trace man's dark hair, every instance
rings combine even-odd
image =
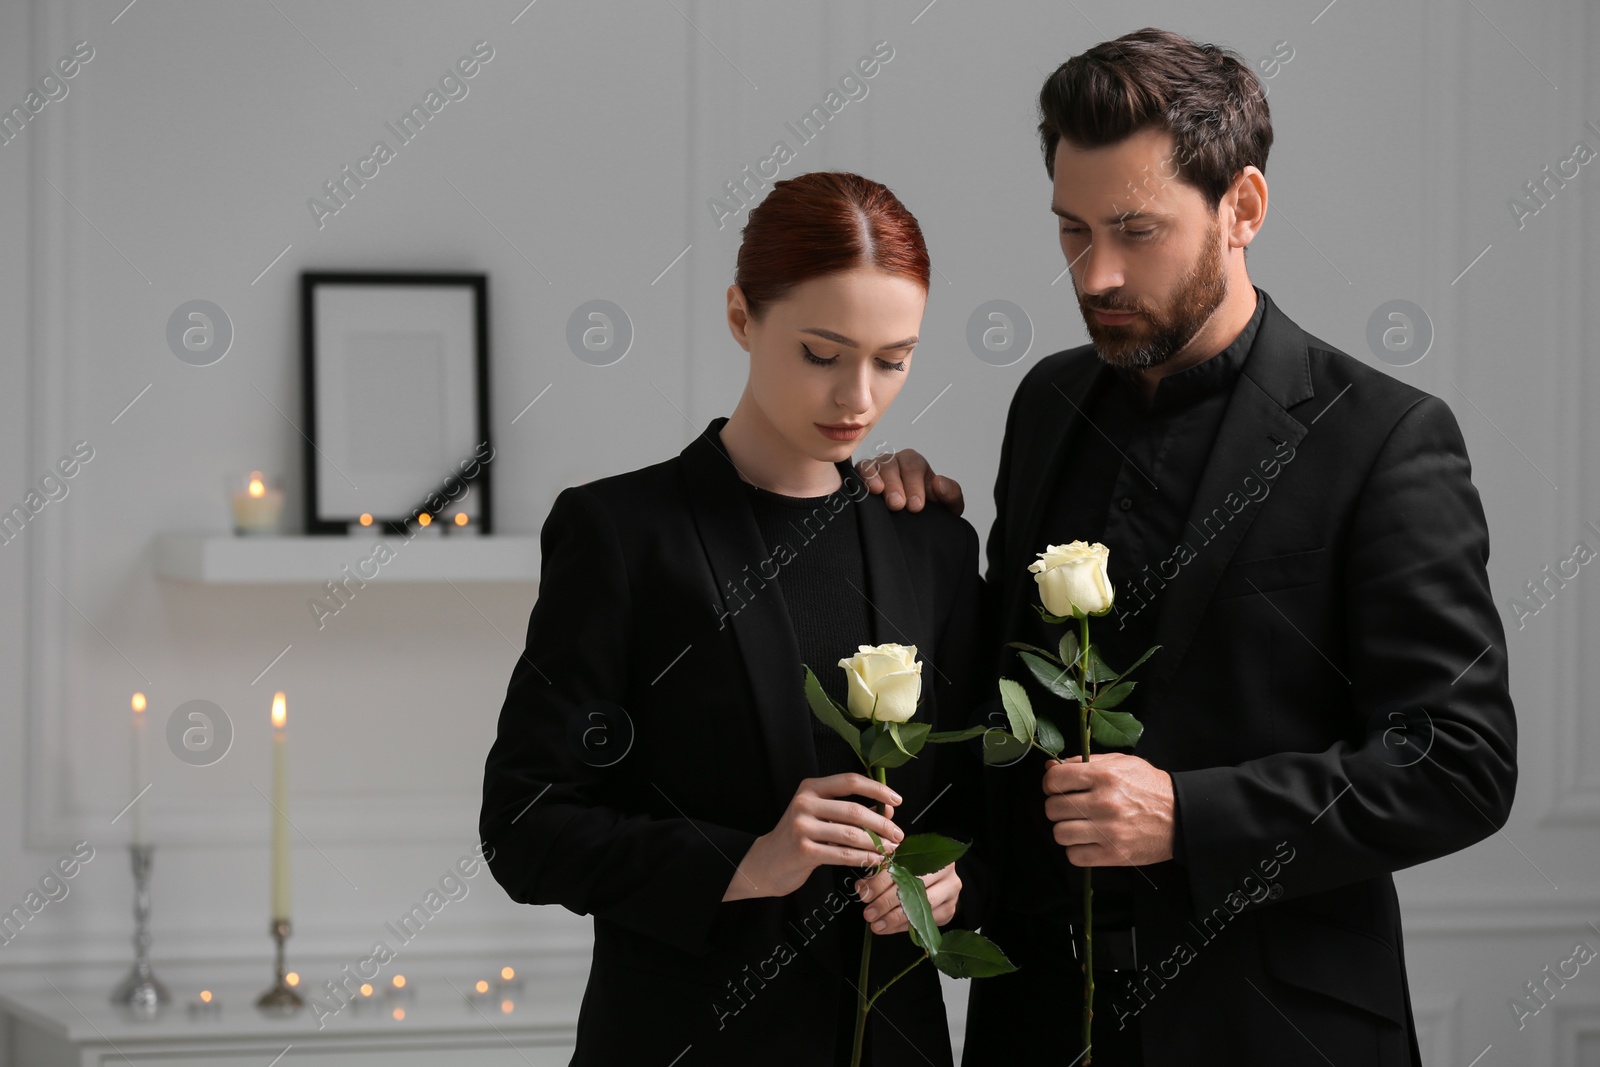
[[[1041,90],[1039,131],[1046,169],[1053,180],[1055,148],[1063,138],[1076,147],[1091,149],[1113,144],[1150,127],[1172,134],[1175,158],[1164,166],[1166,178],[1176,177],[1199,189],[1213,212],[1242,168],[1252,164],[1264,173],[1273,135],[1265,93],[1253,70],[1236,53],[1211,44],[1201,44],[1169,31],[1148,27],[1095,46],[1067,60],[1049,76]]]

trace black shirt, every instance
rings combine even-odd
[[[859,517],[856,505],[864,494],[857,488],[855,500],[842,488],[817,498],[787,496],[744,483],[762,538],[778,569],[776,577],[795,632],[802,662],[811,668],[825,692],[842,706],[847,706],[847,677],[837,661],[854,655],[861,644],[874,644]],[[849,1063],[856,1012],[855,982],[866,928],[860,903],[852,901],[840,926],[840,977],[835,1020],[836,1062]],[[851,771],[866,774],[856,754],[836,732],[805,709],[811,728],[819,777]],[[871,1064],[871,1043],[864,1050],[863,1067]],[[869,1015],[869,1027],[882,1024]]]
[[[819,497],[788,497],[744,482],[761,536],[778,569],[776,578],[793,625],[803,663],[811,668],[826,693],[842,706],[847,706],[847,681],[838,660],[855,655],[860,645],[873,643],[859,519],[855,503],[843,488]],[[858,759],[841,736],[808,712],[820,777],[848,771],[864,772]]]
[[[1263,317],[1265,300],[1257,288],[1254,314],[1235,339],[1217,355],[1160,379],[1148,404],[1135,373],[1109,364],[1102,365],[1067,444],[1066,478],[1049,494],[1041,546],[1079,540],[1104,543],[1109,551],[1108,571],[1115,593],[1112,612],[1090,621],[1091,638],[1110,667],[1124,670],[1154,643],[1155,622],[1161,606],[1175,548],[1185,537],[1187,516],[1232,391]],[[1123,866],[1097,869],[1095,877],[1096,924],[1129,919],[1128,902],[1139,873]],[[1137,686],[1118,710],[1141,715],[1143,688]],[[1177,813],[1176,833],[1182,835],[1181,813]],[[1183,854],[1175,839],[1174,855]]]

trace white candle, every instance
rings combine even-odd
[[[236,533],[249,535],[274,534],[278,532],[284,498],[282,490],[269,486],[265,477],[260,471],[252,471],[243,488],[233,491],[231,503]]]
[[[286,723],[286,704],[284,692],[274,694],[272,709],[273,737],[273,778],[272,799],[275,810],[272,828],[272,865],[271,916],[274,921],[289,921],[290,914],[289,824],[287,814],[287,785],[285,751]]]
[[[147,702],[143,692],[136,692],[132,698],[132,796],[137,798],[149,783],[146,778],[146,711]],[[146,805],[140,798],[132,803],[132,844],[136,846],[147,844]]]

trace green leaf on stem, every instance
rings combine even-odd
[[[986,728],[983,745],[982,758],[986,766],[1011,766],[1027,755],[1029,748],[1028,742],[1018,740],[1005,730],[998,727]]]
[[[967,844],[937,833],[920,833],[906,836],[895,851],[894,862],[914,874],[921,875],[931,874],[942,869],[960,858],[970,848]]]
[[[1129,713],[1091,709],[1089,720],[1090,732],[1094,740],[1106,746],[1131,748],[1137,744],[1143,729],[1136,717]]]
[[[1025,745],[1034,737],[1036,719],[1026,692],[1021,684],[1007,678],[1001,678],[998,683],[1004,708],[1013,738]]]
[[[944,743],[965,741],[982,735],[991,728],[979,725],[956,731],[932,731],[926,737],[926,741],[932,743]]]
[[[940,949],[930,955],[936,967],[945,974],[957,979],[987,977],[1011,972],[1018,969],[996,945],[981,935],[970,931],[954,929],[942,931]]]
[[[899,892],[899,899],[909,925],[916,933],[922,947],[926,948],[936,961],[940,950],[941,934],[934,920],[924,885],[920,877],[891,859],[888,868]]]
[[[1124,701],[1138,683],[1131,681],[1118,682],[1097,696],[1093,705],[1096,710],[1108,710],[1115,707]]]
[[[1068,672],[1068,668],[1055,665],[1027,652],[1020,652],[1019,656],[1040,683],[1055,695],[1071,703],[1086,701],[1081,689]]]
[[[1092,683],[1101,683],[1111,681],[1119,677],[1119,673],[1104,662],[1100,655],[1098,647],[1091,642],[1089,648],[1089,656],[1088,681]]]
[[[898,736],[904,747],[912,757],[919,753],[931,731],[931,724],[926,722],[913,722],[909,721],[895,724]]]
[[[1007,647],[1011,647],[1019,650],[1033,653],[1048,660],[1055,661],[1055,656],[1046,650],[1034,645],[1024,642],[1014,641],[1007,643]]]
[[[1156,645],[1147,650],[1128,668],[1120,673],[1113,681],[1120,682],[1140,666],[1163,646]]]
[[[874,723],[861,732],[862,758],[870,771],[880,767],[887,768],[900,766],[909,760],[899,749],[883,724]]]
[[[813,714],[842,737],[859,758],[863,758],[861,730],[855,727],[826,693],[810,667],[805,666],[805,693]]]
[[[1050,613],[1040,604],[1034,603],[1034,607],[1044,621],[1054,625],[1057,625],[1076,621],[1073,616],[1057,616]]]
[[[906,749],[900,734],[898,722],[890,721],[888,724],[889,733],[896,746],[899,751],[909,757],[913,754]]]
[[[1065,737],[1054,722],[1040,715],[1037,720],[1036,727],[1036,743],[1053,757],[1059,757],[1066,745]]]
[[[1070,666],[1076,663],[1080,650],[1078,634],[1073,629],[1067,629],[1063,633],[1058,646],[1059,662],[1064,665]]]
[[[920,750],[931,727],[928,723],[895,723],[882,722],[874,724],[861,733],[861,742],[864,749],[863,758],[870,769],[899,767],[905,764]]]

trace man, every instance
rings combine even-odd
[[[1042,87],[1040,130],[1062,247],[1092,344],[1042,358],[1023,378],[1008,411],[988,542],[988,628],[1000,673],[1029,685],[1035,707],[1074,727],[1077,711],[1044,694],[1004,641],[1054,648],[1063,628],[1043,622],[1029,566],[1049,544],[1099,540],[1108,546],[1116,602],[1090,629],[1107,662],[1120,669],[1157,644],[1126,704],[1145,727],[1137,748],[1048,762],[1038,755],[986,771],[991,828],[978,845],[1000,862],[1005,885],[984,927],[1021,969],[972,984],[964,1065],[1074,1060],[1080,1041],[1082,868],[1094,868],[1096,994],[1093,1064],[1420,1066],[1392,872],[1474,844],[1505,824],[1517,779],[1504,631],[1487,587],[1487,528],[1458,425],[1444,402],[1376,371],[1303,331],[1249,280],[1244,251],[1267,218],[1266,156],[1273,136],[1266,101],[1254,74],[1232,53],[1147,28],[1068,59]],[[961,490],[910,450],[861,465],[872,489],[915,511],[929,495],[960,511]],[[997,698],[977,714],[1004,725]]]

